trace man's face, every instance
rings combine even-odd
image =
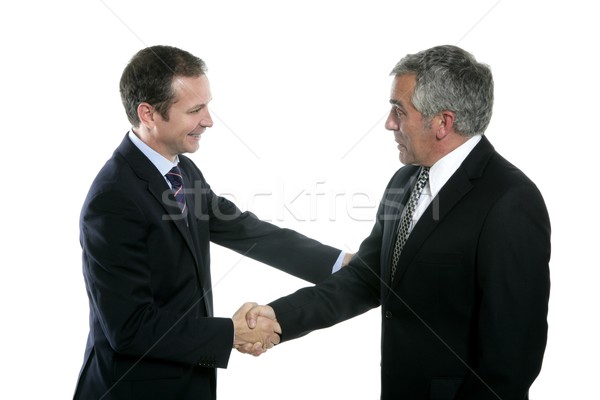
[[[173,87],[176,93],[175,100],[168,112],[168,121],[164,120],[157,111],[155,115],[155,130],[153,134],[154,149],[166,158],[173,160],[179,154],[195,152],[198,148],[201,134],[213,124],[208,108],[208,104],[212,98],[209,82],[205,75],[194,77],[175,77]]]
[[[400,161],[405,165],[410,164],[428,166],[432,165],[431,161],[436,135],[427,120],[423,118],[422,114],[414,108],[411,100],[416,83],[416,78],[414,74],[395,76],[392,86],[390,100],[392,107],[385,125],[386,129],[394,132],[395,140],[398,144],[399,154]]]

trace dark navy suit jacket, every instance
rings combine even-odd
[[[189,158],[181,155],[179,164],[187,191],[188,219],[186,223],[164,178],[142,152],[126,137],[93,182],[82,209],[80,223],[80,239],[83,252],[83,270],[90,308],[90,330],[82,368],[74,397],[78,399],[215,399],[215,367],[227,367],[234,334],[231,318],[213,318],[210,269],[209,242],[213,242],[312,282],[318,282],[329,276],[340,251],[291,231],[259,220],[249,212],[242,212],[231,202],[214,194],[199,170]]]

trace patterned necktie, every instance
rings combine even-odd
[[[174,166],[165,176],[171,184],[174,196],[183,215],[186,211],[186,207],[185,194],[183,188],[183,179],[181,171],[178,166]]]
[[[393,282],[400,254],[406,242],[409,235],[409,229],[416,206],[420,196],[429,178],[429,167],[423,167],[420,172],[417,182],[405,207],[403,215],[401,220],[392,258],[391,281]]]

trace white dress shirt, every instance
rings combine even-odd
[[[162,175],[167,183],[172,190],[171,184],[166,177],[166,175],[173,167],[177,166],[179,161],[178,156],[175,161],[176,162],[172,162],[157,152],[145,143],[131,130],[127,133],[129,138],[136,147],[146,156]]]
[[[430,168],[429,179],[420,196],[415,209],[409,229],[409,234],[419,219],[432,201],[437,195],[450,178],[457,170],[462,163],[481,139],[482,135],[475,135],[460,146],[440,159]]]

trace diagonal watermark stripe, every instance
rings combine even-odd
[[[359,138],[360,139],[346,151],[341,158],[343,160],[347,155],[353,151],[355,147],[359,145],[365,137],[369,135],[380,123],[388,114],[386,113],[364,134]]]
[[[457,45],[466,37],[480,24],[482,20],[486,18],[489,13],[503,0],[499,0],[479,19],[457,42],[454,43]]]
[[[259,160],[261,159],[257,154],[256,152],[251,149],[249,145],[238,136],[224,121],[224,120],[219,117],[214,111],[215,110],[211,110],[211,114],[219,120],[231,134],[237,138],[239,142],[243,144],[247,149],[249,151]]]
[[[102,0],[100,0],[100,1],[111,14],[120,21],[123,26],[145,46],[143,47],[148,47],[148,45],[144,42],[140,36],[136,34],[136,33],[118,14]]]

